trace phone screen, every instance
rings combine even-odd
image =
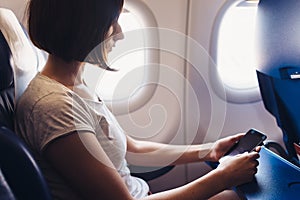
[[[267,137],[266,135],[254,129],[250,129],[232,148],[224,155],[230,155],[232,156],[246,152],[250,152],[257,146],[264,141]]]

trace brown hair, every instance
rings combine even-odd
[[[93,64],[97,64],[104,68],[107,68],[106,50],[104,48],[103,42],[110,27],[113,23],[117,21],[123,6],[124,0],[32,0],[29,2],[28,13],[28,25],[30,38],[37,47],[46,51],[50,54],[58,56],[67,62],[75,60],[78,61],[85,61]]]

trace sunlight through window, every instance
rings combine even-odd
[[[256,11],[258,5],[252,2],[250,3],[245,3],[236,5],[229,8],[221,22],[219,32],[217,51],[217,59],[218,71],[219,75],[223,82],[226,86],[235,89],[249,89],[257,87],[258,85],[256,74],[256,67],[254,63],[254,39],[255,31],[254,33]]]

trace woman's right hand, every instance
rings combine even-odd
[[[229,157],[223,160],[219,165],[216,170],[221,170],[224,175],[225,180],[228,187],[229,188],[245,183],[250,182],[253,178],[254,176],[257,172],[258,161],[257,160],[259,157],[259,153],[255,151],[252,151],[254,152],[240,154],[235,156]]]

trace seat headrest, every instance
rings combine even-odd
[[[275,78],[281,78],[281,67],[300,67],[300,61],[299,57],[300,51],[300,42],[299,38],[300,30],[300,0],[260,0],[258,6],[256,18],[256,36],[255,61],[255,65],[260,72]]]
[[[23,30],[21,25],[16,17],[13,12],[9,10],[4,8],[0,8],[0,29],[9,47],[11,54],[11,64],[13,69],[15,80],[14,78],[15,90],[15,98],[18,99],[24,91],[34,76],[36,75],[38,66],[38,60],[37,53],[30,41]]]

